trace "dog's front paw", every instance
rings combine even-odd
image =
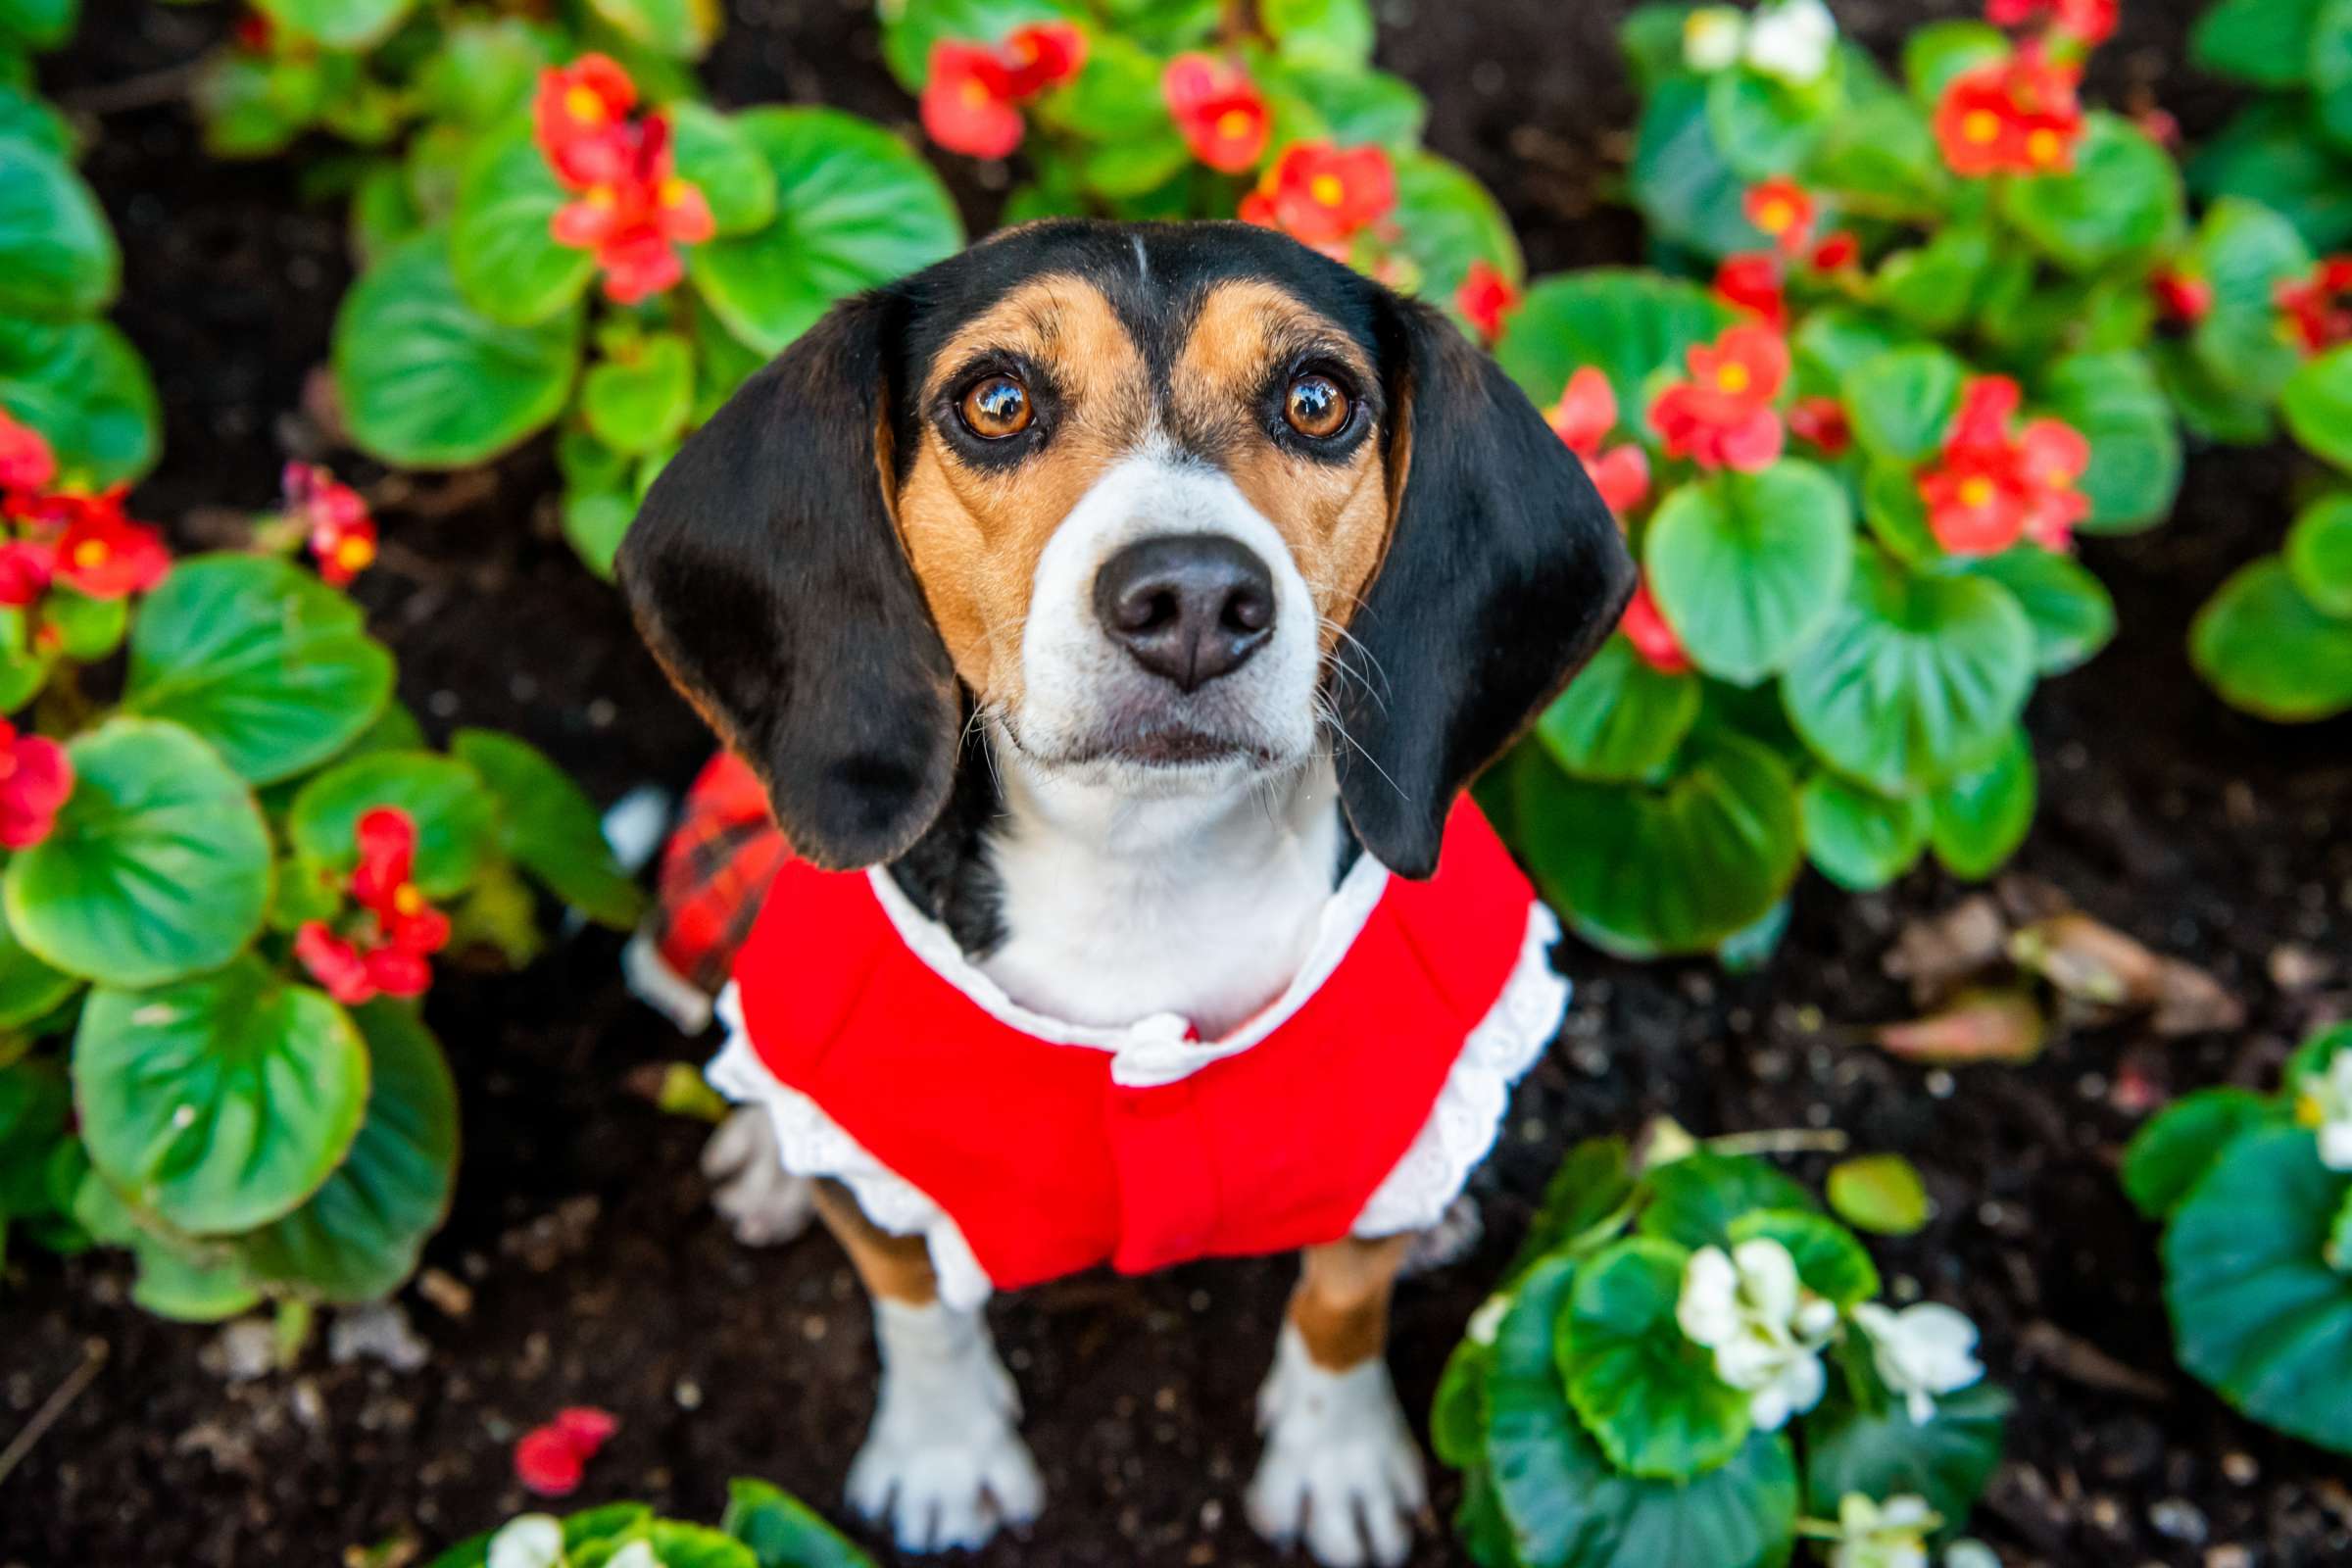
[[[1400,1408],[1384,1363],[1375,1358],[1339,1373],[1315,1365],[1294,1328],[1286,1325],[1272,1373],[1258,1396],[1258,1416],[1267,1446],[1247,1498],[1250,1520],[1259,1535],[1282,1546],[1300,1540],[1324,1568],[1396,1567],[1410,1552],[1415,1520],[1427,1497],[1422,1457]]]
[[[708,1141],[700,1160],[705,1174],[714,1183],[711,1201],[740,1244],[756,1247],[773,1246],[794,1240],[806,1230],[813,1214],[812,1182],[784,1168],[770,1115],[760,1107],[734,1109]]]
[[[1009,1422],[1001,1416],[961,1431],[943,1431],[933,1422],[879,1420],[851,1467],[847,1495],[852,1508],[871,1522],[887,1523],[900,1548],[913,1553],[983,1546],[1003,1525],[1022,1526],[1035,1521],[1044,1503],[1043,1483],[1030,1452]]]

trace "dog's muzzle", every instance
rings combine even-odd
[[[1151,536],[1124,546],[1104,563],[1092,588],[1095,612],[1106,635],[1141,666],[1188,694],[1238,669],[1271,640],[1276,616],[1276,592],[1270,568],[1257,554],[1234,538],[1216,533]]]

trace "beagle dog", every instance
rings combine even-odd
[[[1402,1562],[1425,1496],[1421,1459],[1383,1362],[1389,1290],[1416,1231],[1444,1212],[1492,1142],[1509,1081],[1552,1036],[1566,994],[1546,956],[1557,930],[1464,797],[1468,783],[1520,734],[1616,622],[1635,580],[1620,531],[1580,466],[1515,386],[1438,314],[1279,234],[1250,226],[1041,220],[840,305],[739,391],[662,471],[620,552],[619,578],[651,648],[761,786],[790,852],[719,1007],[735,1032],[712,1079],[749,1107],[718,1135],[739,1222],[812,1201],[872,1295],[881,1372],[876,1417],[849,1475],[850,1501],[911,1550],[970,1547],[1038,1514],[1044,1492],[979,1306],[988,1294],[1104,1261],[1131,1270],[1200,1256],[1302,1248],[1303,1267],[1259,1402],[1266,1451],[1248,1497],[1255,1528],[1331,1565]]]

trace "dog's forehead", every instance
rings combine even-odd
[[[1045,279],[1075,286],[1061,297],[1086,296],[1086,309],[1114,322],[1161,381],[1212,300],[1250,299],[1334,330],[1370,366],[1380,358],[1371,291],[1361,275],[1275,232],[1241,223],[1135,224],[1084,220],[1042,220],[1003,233],[909,280],[910,320],[906,345],[914,381],[956,368],[943,360],[972,347],[974,324],[1021,318],[1023,304]]]

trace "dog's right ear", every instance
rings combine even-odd
[[[766,785],[780,826],[798,856],[829,869],[884,862],[906,850],[942,810],[951,789],[958,725],[957,677],[899,540],[893,514],[890,380],[901,305],[884,293],[846,301],[748,382],[669,461],[651,489],[618,553],[618,579],[643,634],[673,680]]]

